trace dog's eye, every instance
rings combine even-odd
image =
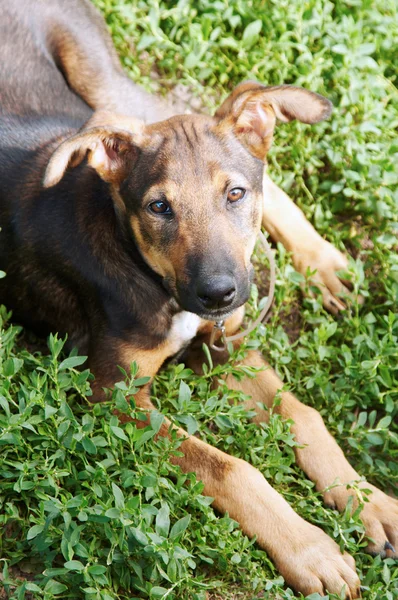
[[[232,189],[228,192],[227,198],[228,202],[233,203],[243,199],[244,198],[246,194],[246,189],[237,187]]]
[[[155,202],[150,203],[149,208],[153,213],[163,215],[168,215],[172,214],[171,208],[169,204],[167,202],[163,201],[155,201]]]

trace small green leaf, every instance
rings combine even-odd
[[[187,407],[190,401],[191,397],[191,391],[188,385],[182,380],[180,383],[179,392],[178,402],[179,408],[184,411]]]
[[[168,591],[167,589],[159,586],[154,586],[150,591],[150,598],[163,598]]]
[[[5,377],[10,377],[14,375],[20,370],[23,365],[23,361],[22,359],[14,358],[9,358],[3,362],[3,373]]]
[[[82,364],[87,360],[87,356],[73,356],[65,359],[60,363],[58,368],[59,370],[72,369]]]
[[[157,514],[156,519],[156,533],[160,536],[167,537],[169,532],[170,524],[170,510],[168,504],[163,503]]]
[[[85,451],[90,454],[94,454],[93,455],[97,453],[97,448],[96,446],[90,438],[86,437],[85,436],[82,440],[82,445]]]
[[[36,525],[32,527],[31,527],[28,532],[27,535],[27,540],[29,540],[33,539],[39,535],[43,531],[44,527],[44,525]]]
[[[48,404],[46,404],[44,409],[45,411],[45,418],[46,420],[58,412],[58,408],[50,405]]]
[[[11,432],[4,432],[0,437],[0,445],[5,445],[9,444],[14,445],[21,445],[21,440],[18,435],[15,434]]]
[[[135,387],[141,387],[145,385],[150,382],[151,378],[149,377],[140,377],[142,378],[138,378],[133,381]]]
[[[42,591],[42,589],[37,585],[31,582],[28,582],[26,585],[25,589],[28,591],[33,592],[37,592],[41,593]]]
[[[186,516],[178,520],[172,527],[170,533],[170,538],[173,539],[177,537],[183,533],[187,528],[189,524],[191,519],[191,515],[186,515]]]
[[[368,433],[366,436],[367,440],[373,445],[383,445],[383,438],[377,433]]]
[[[253,46],[257,40],[260,32],[262,28],[262,20],[258,19],[249,24],[245,29],[243,35],[242,40],[243,46],[247,49]]]
[[[64,567],[70,571],[75,571],[79,572],[84,570],[85,567],[84,566],[80,561],[76,560],[71,560],[64,563]]]
[[[93,565],[89,567],[88,568],[87,570],[90,575],[99,575],[104,574],[107,570],[107,568],[105,566],[101,565]]]
[[[128,441],[128,439],[123,429],[117,426],[110,426],[111,431],[113,432],[116,437],[124,441]]]
[[[3,409],[7,416],[8,417],[10,416],[10,412],[9,403],[5,397],[1,395],[0,396],[0,405]]]
[[[150,422],[151,426],[155,433],[158,433],[165,419],[164,415],[156,410],[152,410],[150,414]]]
[[[378,423],[377,427],[380,429],[387,429],[390,425],[392,420],[391,416],[390,416],[386,415],[388,416],[383,417]]]
[[[53,579],[50,579],[47,583],[44,589],[44,591],[48,594],[57,595],[62,593],[67,590],[67,586]]]
[[[138,528],[131,527],[130,531],[138,543],[139,543],[143,545],[147,545],[148,543],[148,539],[144,532],[142,531]]]
[[[151,475],[144,475],[141,479],[141,485],[146,488],[151,487],[155,487],[157,483],[157,479],[155,476]]]
[[[195,418],[191,415],[179,415],[175,417],[180,423],[184,425],[189,435],[192,435],[198,431],[199,427],[197,422]]]
[[[151,35],[147,34],[143,34],[139,42],[136,47],[137,51],[141,52],[155,43],[157,38]]]
[[[115,501],[115,505],[117,509],[122,510],[123,510],[125,506],[125,502],[123,493],[122,491],[116,484],[112,483],[112,489]]]
[[[119,519],[120,517],[120,510],[114,507],[112,507],[106,511],[105,516],[111,519]]]

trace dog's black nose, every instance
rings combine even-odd
[[[228,276],[222,275],[223,276],[211,277],[208,281],[200,283],[197,287],[197,295],[203,306],[207,309],[224,308],[230,305],[234,299],[236,294],[236,289],[234,279]]]

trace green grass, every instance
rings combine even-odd
[[[268,84],[294,83],[327,95],[336,106],[330,121],[311,127],[294,123],[279,127],[270,157],[271,175],[299,204],[321,234],[354,257],[352,268],[356,284],[367,300],[362,308],[352,307],[336,321],[322,309],[319,299],[301,299],[298,277],[286,252],[279,247],[276,299],[271,320],[254,334],[249,344],[259,346],[286,383],[303,401],[317,408],[355,466],[371,482],[392,493],[398,494],[398,418],[397,317],[398,265],[396,240],[397,224],[398,29],[397,6],[394,0],[309,1],[287,0],[236,0],[163,2],[136,0],[95,0],[106,18],[125,67],[135,81],[165,90],[183,82],[211,111],[238,82],[251,77]],[[62,342],[51,337],[48,355],[27,350],[3,309],[0,354],[0,550],[5,598],[62,598],[96,600],[146,598],[176,600],[295,599],[263,551],[245,537],[228,516],[215,515],[194,476],[182,476],[168,459],[179,442],[153,439],[162,422],[161,410],[212,444],[252,462],[303,517],[323,528],[356,558],[366,600],[394,600],[398,594],[398,563],[366,555],[360,519],[326,509],[313,485],[295,465],[289,424],[275,415],[261,429],[251,424],[237,397],[222,385],[215,391],[210,386],[210,374],[198,379],[181,366],[172,366],[158,377],[153,392],[158,410],[145,430],[121,425],[111,412],[131,410],[124,397],[143,384],[132,374],[116,388],[111,404],[90,407],[84,399],[89,392],[89,372],[76,370],[82,360],[61,355]]]

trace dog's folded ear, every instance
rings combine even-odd
[[[267,87],[251,80],[238,85],[217,111],[214,116],[219,120],[219,127],[232,130],[244,146],[255,156],[264,161],[271,145],[275,125],[277,119],[283,122],[288,122],[296,119],[302,122],[312,124],[325,119],[330,115],[332,108],[331,102],[322,96],[299,87],[289,86],[283,86]]]
[[[56,185],[63,177],[68,167],[76,167],[87,155],[87,163],[94,168],[103,180],[114,185],[119,185],[126,177],[138,155],[140,145],[144,140],[143,125],[139,120],[128,119],[128,123],[121,119],[114,118],[111,124],[106,123],[110,119],[105,119],[105,124],[100,125],[101,116],[96,116],[86,124],[84,129],[60,144],[51,157],[44,176],[43,185],[47,188]]]

